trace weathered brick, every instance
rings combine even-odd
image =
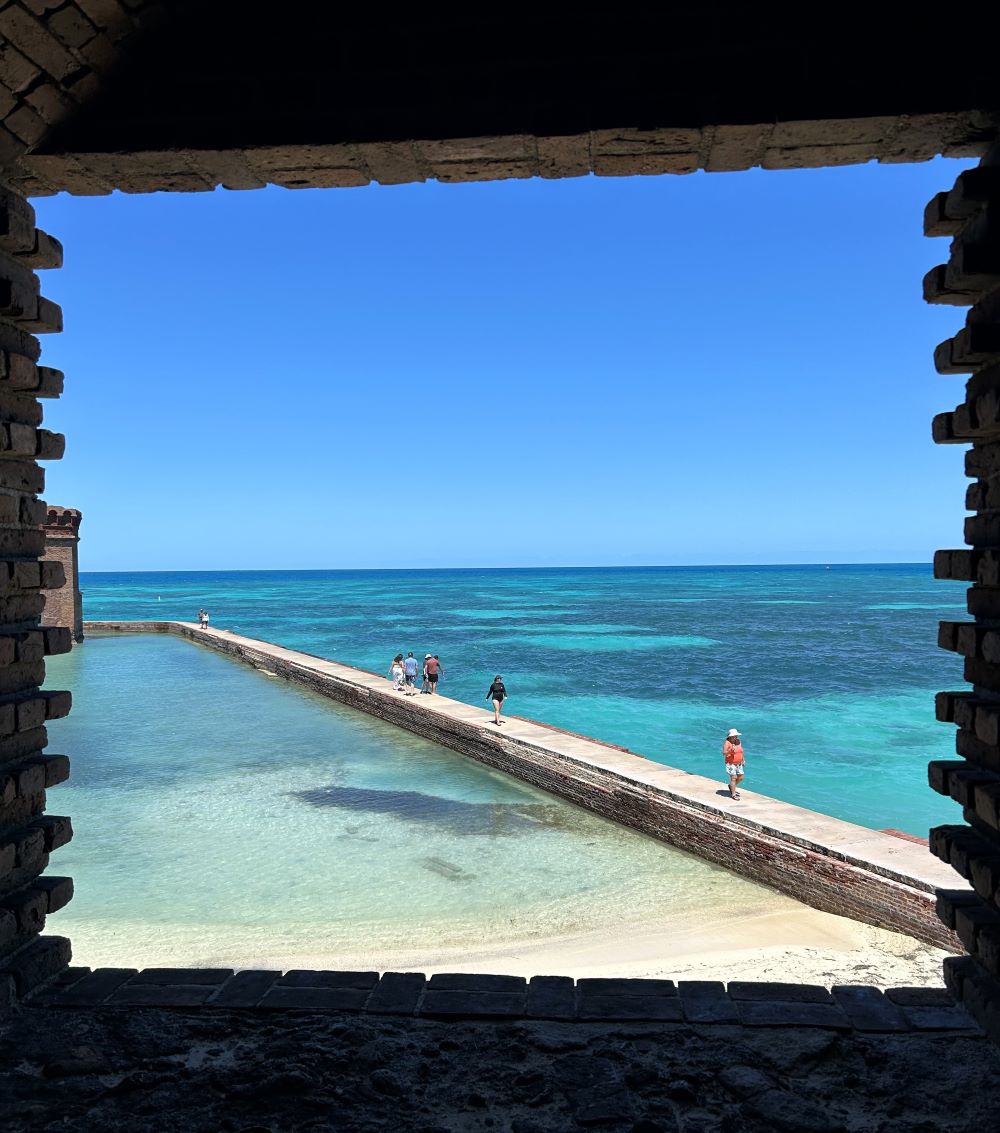
[[[349,988],[371,990],[379,980],[378,972],[291,970],[278,980],[278,987],[315,988]]]
[[[154,1007],[191,1007],[204,1005],[217,989],[214,985],[199,986],[157,985],[136,985],[129,981],[111,994],[107,1002],[113,1005],[145,1006]]]
[[[208,985],[218,988],[234,975],[234,970],[230,968],[197,969],[193,968],[150,968],[139,971],[129,982],[130,987],[143,985],[170,986],[197,986]]]
[[[411,1016],[415,1014],[426,984],[426,977],[420,973],[385,972],[382,976],[367,1002],[367,1011],[371,1013]]]
[[[259,1007],[286,1010],[322,1011],[327,1010],[363,1010],[370,994],[370,990],[346,987],[306,987],[274,986],[260,1000]]]
[[[48,898],[47,912],[51,914],[66,906],[73,897],[74,887],[72,878],[46,875],[38,878],[33,883],[34,888],[46,893]]]
[[[46,852],[50,853],[71,841],[73,833],[71,820],[68,816],[45,815],[31,821],[31,826],[41,831],[44,835]]]
[[[0,33],[28,58],[56,79],[61,79],[79,67],[78,63],[60,42],[36,19],[15,5],[9,5],[0,12]]]
[[[40,932],[44,926],[46,916],[48,909],[48,893],[33,886],[13,894],[3,897],[2,906],[15,915],[19,934],[30,934]]]
[[[42,696],[45,706],[45,719],[49,720],[62,718],[68,715],[72,706],[72,693],[63,689],[56,691],[42,691]]]
[[[94,971],[76,983],[69,989],[59,994],[59,1005],[68,1007],[97,1005],[106,1002],[115,991],[136,973],[136,969],[112,968],[102,968]]]
[[[607,994],[582,994],[578,993],[578,1018],[582,1020],[626,1020],[683,1021],[684,1015],[680,999],[677,995]]]
[[[472,973],[439,973],[431,976],[427,985],[428,991],[445,991],[458,990],[478,993],[495,992],[503,992],[524,993],[528,987],[525,977]]]
[[[281,975],[280,971],[244,970],[237,973],[223,985],[210,1001],[213,1007],[248,1008],[256,1005]]]
[[[909,1030],[909,1025],[900,1007],[885,996],[880,989],[868,986],[855,986],[839,985],[832,988],[833,998],[849,1019],[854,1028],[861,1031],[881,1033],[903,1032]]]
[[[576,993],[573,978],[564,976],[536,976],[531,978],[528,985],[525,1015],[534,1018],[557,1019],[573,1019],[576,1015]]]
[[[420,1006],[420,1015],[431,1017],[516,1017],[524,1014],[526,1006],[526,992],[503,991],[433,990],[428,986]]]
[[[797,1002],[806,1003],[833,1003],[830,991],[824,987],[816,985],[774,982],[755,982],[735,981],[728,984],[728,991],[731,998],[738,1001],[777,1001],[787,1003]]]
[[[719,981],[680,981],[678,987],[685,1019],[693,1023],[738,1023],[737,1009],[734,1002],[728,995],[724,984]]]
[[[821,1027],[842,1030],[850,1029],[851,1024],[846,1014],[837,1006],[832,1003],[808,1002],[798,1001],[792,1002],[742,1000],[736,1001],[740,1022],[746,1026],[800,1026]]]

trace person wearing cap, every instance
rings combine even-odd
[[[736,728],[730,728],[723,744],[723,753],[728,781],[730,796],[737,801],[741,798],[738,788],[745,776],[744,753],[741,738],[741,734]]]

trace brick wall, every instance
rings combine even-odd
[[[931,850],[973,886],[974,893],[941,893],[940,911],[945,924],[955,929],[971,956],[947,967],[947,979],[984,1026],[1000,1041],[1000,142],[975,169],[962,173],[952,189],[937,194],[924,214],[926,235],[952,237],[947,261],[926,274],[923,291],[928,302],[968,307],[964,327],[935,350],[935,366],[943,375],[968,375],[964,402],[933,419],[933,437],[939,443],[972,444],[966,458],[966,473],[973,480],[966,497],[965,549],[939,551],[934,558],[936,577],[969,582],[968,609],[973,621],[940,623],[939,645],[964,656],[964,676],[970,687],[937,695],[937,718],[957,725],[956,750],[960,759],[933,761],[929,769],[930,787],[958,803],[961,821],[931,831]]]
[[[49,507],[44,527],[45,545],[42,561],[58,563],[62,568],[65,580],[62,585],[47,592],[42,619],[43,626],[64,628],[70,631],[75,642],[83,641],[82,616],[82,597],[79,587],[78,549],[81,514],[78,510],[59,507]]]
[[[424,737],[596,813],[772,887],[814,907],[904,933],[947,949],[961,949],[954,932],[936,917],[934,887],[886,867],[824,849],[809,838],[791,838],[787,832],[716,813],[691,798],[578,758],[426,708],[420,701],[394,695],[383,680],[375,688],[348,677],[353,671],[341,665],[345,678],[320,671],[309,656],[230,634],[202,631],[174,622],[88,623],[88,633],[155,631],[175,633]],[[648,763],[640,757],[632,756],[637,766]]]
[[[38,461],[62,456],[63,438],[42,428],[42,399],[60,395],[63,374],[39,364],[41,348],[37,335],[61,330],[61,311],[40,294],[37,270],[61,265],[60,244],[35,228],[33,208],[17,194],[0,186],[0,1016],[13,1000],[59,972],[69,961],[69,941],[40,935],[48,916],[64,905],[73,893],[70,879],[44,875],[51,853],[71,838],[69,819],[44,815],[48,789],[68,778],[68,762],[63,755],[42,755],[47,742],[45,721],[66,715],[70,704],[69,693],[43,691],[46,655],[68,651],[72,642],[69,630],[40,626],[46,590],[63,586],[64,572],[60,563],[40,561],[46,541],[41,527],[48,509],[38,497],[45,479]]]

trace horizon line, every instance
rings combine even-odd
[[[144,569],[80,570],[80,574],[175,574],[254,573],[322,573],[373,572],[417,573],[431,571],[485,571],[640,570],[826,568],[872,566],[933,566],[933,560],[871,560],[844,562],[695,563],[675,564],[567,564],[543,565],[383,567],[242,567]]]

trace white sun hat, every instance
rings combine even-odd
[[[739,737],[743,734],[736,729],[732,728],[728,730],[727,738],[734,737],[734,736]]]

